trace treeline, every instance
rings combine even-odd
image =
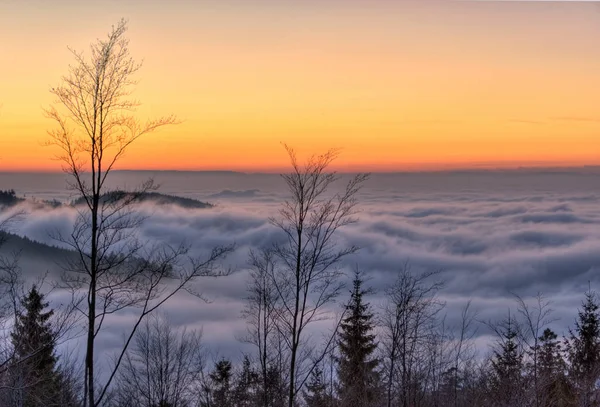
[[[357,272],[334,336],[324,352],[302,353],[305,378],[293,406],[334,407],[535,406],[600,406],[600,302],[593,291],[586,292],[576,320],[566,336],[561,339],[549,326],[554,320],[549,302],[540,295],[528,302],[516,297],[514,310],[500,321],[479,321],[467,302],[456,326],[449,326],[438,294],[442,286],[436,273],[416,274],[405,268],[385,294],[385,306],[375,308],[365,300],[372,291],[365,288],[365,274]],[[136,406],[165,407],[276,407],[288,405],[290,353],[278,332],[249,331],[266,339],[268,352],[262,356],[258,342],[245,338],[257,345],[254,353],[244,354],[240,363],[225,358],[209,363],[210,350],[203,345],[201,331],[170,326],[166,318],[157,314],[148,318],[137,332],[112,387],[102,405],[117,407]],[[0,364],[0,405],[8,407],[81,406],[82,383],[76,364],[66,356],[60,356],[57,346],[75,322],[49,308],[44,296],[34,285],[15,305],[14,323],[3,352],[12,356]],[[478,354],[475,348],[477,330],[484,326],[496,336],[487,355]],[[256,305],[255,298],[249,296],[247,311]]]
[[[5,206],[12,206],[17,204],[20,202],[24,201],[24,199],[16,196],[16,192],[12,189],[8,190],[0,190],[0,205]]]

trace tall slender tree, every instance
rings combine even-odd
[[[396,406],[409,407],[418,405],[418,400],[422,398],[422,387],[419,382],[419,378],[426,374],[429,364],[425,356],[430,353],[427,346],[436,335],[437,317],[444,305],[436,296],[443,285],[441,281],[430,280],[438,277],[439,272],[427,272],[420,274],[414,274],[406,263],[394,283],[386,292],[387,301],[384,307],[381,324],[383,329],[381,334],[384,371],[386,391],[386,407]]]
[[[144,219],[132,207],[145,193],[154,188],[151,179],[133,192],[112,194],[107,182],[113,169],[128,150],[139,138],[160,128],[178,122],[173,115],[142,122],[134,113],[139,103],[130,97],[136,81],[134,76],[142,66],[131,57],[126,20],[121,20],[109,33],[107,37],[92,43],[89,56],[72,50],[75,61],[59,85],[50,90],[57,102],[46,111],[48,117],[55,121],[56,127],[50,131],[50,143],[59,149],[58,159],[64,163],[63,169],[69,176],[69,186],[78,196],[81,205],[77,206],[78,214],[71,232],[64,234],[57,232],[54,237],[77,252],[77,259],[66,265],[61,287],[71,290],[76,306],[86,320],[86,338],[84,407],[99,406],[107,393],[137,329],[145,317],[182,289],[189,289],[189,282],[199,276],[219,274],[214,270],[214,262],[230,251],[232,247],[217,247],[203,260],[179,261],[188,251],[184,244],[177,247],[162,245],[158,247],[139,240],[136,231]],[[101,380],[96,375],[95,347],[96,341],[107,319],[123,310],[137,308],[137,316],[132,325],[109,373]]]
[[[247,303],[242,313],[247,323],[247,335],[242,340],[256,346],[260,378],[260,393],[262,407],[269,407],[272,403],[268,396],[269,378],[269,371],[271,366],[284,356],[280,353],[274,350],[282,347],[281,334],[277,329],[275,317],[278,304],[278,297],[275,285],[273,281],[274,253],[270,248],[265,248],[258,251],[250,251],[250,279],[247,289],[248,294]]]
[[[377,348],[375,341],[373,315],[369,309],[369,304],[364,302],[363,296],[368,293],[363,288],[363,280],[361,275],[357,272],[353,281],[353,288],[350,300],[346,307],[346,315],[341,324],[338,345],[339,352],[338,365],[338,393],[341,407],[348,407],[359,405],[364,407],[375,406],[381,399],[379,372],[377,370],[380,361],[373,356]]]
[[[344,258],[357,251],[358,247],[340,245],[337,239],[339,229],[356,221],[357,194],[369,175],[361,174],[350,178],[345,187],[340,193],[332,193],[333,185],[340,177],[328,167],[339,154],[334,150],[309,158],[305,165],[300,164],[293,149],[286,146],[292,165],[291,173],[282,175],[291,196],[284,204],[278,217],[271,218],[271,223],[283,232],[283,240],[275,243],[272,250],[275,267],[270,271],[278,300],[275,318],[277,327],[289,352],[288,385],[288,407],[295,407],[297,393],[304,385],[314,367],[327,355],[334,341],[335,333],[326,338],[324,346],[318,349],[313,342],[308,347],[307,326],[326,317],[325,306],[334,301],[343,287],[339,262]]]

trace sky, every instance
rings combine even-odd
[[[59,83],[73,61],[67,47],[86,52],[91,42],[107,33],[122,16],[128,20],[132,56],[144,61],[135,95],[143,104],[138,113],[140,118],[176,114],[183,122],[140,139],[119,164],[119,168],[144,169],[279,171],[289,163],[281,142],[289,143],[303,156],[331,148],[343,149],[336,169],[382,171],[486,167],[599,165],[600,97],[600,6],[592,2],[536,2],[341,0],[276,1],[272,0],[136,1],[0,0],[0,171],[60,170],[53,147],[44,146],[53,123],[44,117],[42,110],[53,102],[49,89]]]

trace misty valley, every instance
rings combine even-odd
[[[578,390],[571,369],[593,339],[597,313],[596,270],[600,263],[597,195],[589,193],[600,183],[595,169],[555,171],[488,171],[445,173],[372,174],[356,192],[351,222],[341,225],[321,267],[337,262],[306,294],[306,327],[297,338],[307,347],[297,354],[297,404],[311,406],[368,405],[469,405],[521,405],[523,399],[549,406],[552,399],[576,400]],[[294,306],[294,280],[284,256],[297,257],[289,250],[290,236],[277,222],[291,206],[289,184],[278,174],[116,171],[110,189],[97,200],[104,214],[117,214],[120,219],[104,232],[117,243],[103,256],[118,273],[105,275],[106,284],[123,284],[118,301],[114,287],[104,293],[99,312],[105,312],[96,343],[100,380],[108,380],[122,351],[121,363],[102,401],[108,405],[157,405],[242,406],[285,405],[289,392],[290,344],[285,337],[294,326],[285,312]],[[66,405],[77,405],[85,346],[84,316],[85,287],[76,276],[80,256],[67,237],[86,223],[84,201],[64,189],[65,175],[57,174],[0,174],[2,237],[5,379],[9,379],[18,355],[12,343],[18,320],[26,317],[33,286],[39,291],[38,323],[58,336],[51,341],[52,372],[64,383],[26,386]],[[350,174],[339,174],[317,202],[323,211],[356,179]],[[123,353],[123,347],[140,315],[159,302],[161,306],[144,316]],[[122,185],[161,185],[144,191],[124,192]],[[40,317],[51,310],[54,314],[43,322]],[[176,287],[191,274],[183,290]],[[138,281],[132,282],[120,280],[121,274]],[[113,238],[114,229],[128,232]],[[345,385],[350,399],[341,399]],[[356,386],[361,376],[364,387]]]

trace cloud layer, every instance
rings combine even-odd
[[[369,283],[377,292],[370,300],[375,307],[383,303],[383,293],[407,261],[415,271],[440,270],[446,285],[440,295],[446,301],[450,322],[457,314],[457,310],[471,298],[482,319],[501,318],[513,304],[512,292],[528,298],[541,291],[551,299],[558,319],[554,327],[562,334],[571,325],[588,282],[597,287],[600,280],[600,242],[599,177],[592,173],[515,173],[400,174],[374,175],[361,193],[359,222],[343,229],[339,235],[340,243],[357,244],[362,250],[345,262],[344,267],[349,271],[357,265],[370,275]],[[272,175],[233,175],[209,178],[163,175],[163,192],[216,202],[217,206],[209,209],[185,209],[174,206],[141,205],[140,209],[148,218],[140,231],[140,237],[153,241],[159,240],[174,243],[184,241],[191,245],[192,253],[200,255],[214,246],[236,242],[237,250],[227,261],[238,270],[229,277],[202,280],[198,286],[210,300],[209,304],[184,294],[175,298],[164,308],[172,323],[203,328],[206,345],[224,355],[238,357],[241,344],[236,340],[245,330],[240,314],[244,304],[248,250],[273,243],[281,235],[268,222],[286,196],[283,181]],[[29,209],[29,213],[17,226],[17,233],[42,242],[53,243],[47,232],[55,229],[67,230],[74,217],[72,209]],[[109,347],[119,333],[117,321],[110,329],[113,340],[107,340],[102,347]],[[44,191],[44,197],[61,197],[62,190]]]

